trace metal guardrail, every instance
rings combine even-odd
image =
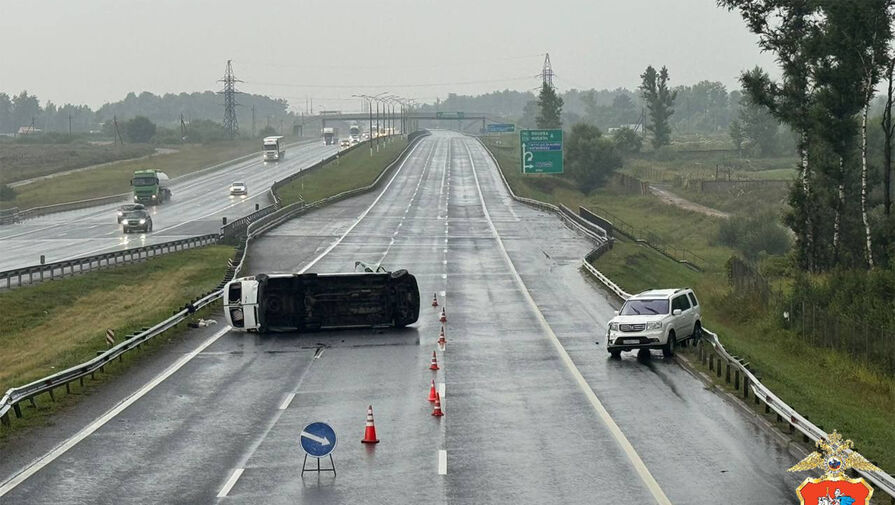
[[[150,328],[130,336],[125,340],[92,359],[68,369],[19,387],[9,389],[0,400],[0,421],[5,425],[10,425],[9,411],[14,410],[16,417],[23,417],[19,404],[24,401],[29,400],[34,404],[34,397],[43,393],[49,393],[50,397],[54,399],[53,390],[60,387],[69,388],[69,383],[79,380],[83,383],[83,378],[103,369],[105,365],[156,336],[173,327],[187,318],[190,314],[220,298],[222,291],[217,290],[202,297],[186,306],[174,315]]]
[[[102,268],[145,260],[150,257],[215,244],[220,241],[220,236],[216,234],[204,235],[128,249],[67,260],[9,270],[0,272],[0,289],[7,289],[24,285],[30,285],[47,280],[70,276]]]
[[[34,397],[47,392],[51,399],[55,400],[53,390],[64,386],[69,392],[71,383],[77,380],[83,384],[83,378],[89,375],[93,377],[96,371],[103,371],[104,366],[117,358],[147,342],[156,336],[184,321],[189,315],[213,302],[222,296],[224,285],[235,277],[244,264],[250,237],[257,236],[271,227],[265,227],[256,231],[251,231],[245,235],[237,246],[233,259],[228,261],[228,268],[222,281],[215,290],[211,291],[189,303],[169,318],[153,326],[128,337],[123,341],[88,361],[65,370],[22,386],[9,389],[0,399],[0,423],[6,426],[11,425],[10,410],[18,417],[22,417],[20,402],[29,401],[35,406]],[[391,164],[384,169],[369,188],[374,187],[381,181],[382,177],[409,149],[405,149]],[[356,194],[357,189],[331,197],[328,202],[349,197],[348,193]],[[275,213],[272,212],[245,225],[248,229]],[[206,238],[217,243],[221,235],[213,234],[184,241]],[[126,253],[137,250],[128,250],[119,253]],[[323,201],[315,202],[320,207]],[[157,244],[149,247],[157,247],[164,244]],[[97,255],[104,257],[109,255]]]
[[[733,376],[735,390],[742,390],[743,399],[748,399],[750,390],[756,403],[764,403],[766,413],[775,412],[779,421],[788,423],[790,434],[795,430],[801,431],[806,441],[810,440],[816,442],[821,439],[828,440],[829,435],[779,398],[768,388],[762,384],[757,376],[748,368],[748,364],[733,356],[723,347],[717,334],[703,328],[703,336],[698,343],[699,358],[704,365],[708,362],[709,370],[716,373],[718,377],[722,377],[722,367],[726,366],[725,380],[730,383]],[[603,240],[595,240],[597,247],[582,260],[583,268],[622,300],[626,300],[630,295],[592,265],[589,260],[599,255],[612,241]],[[578,221],[564,216],[569,209],[562,210],[550,204],[519,197],[514,193],[500,169],[499,170],[502,180],[513,199],[539,208],[546,208],[558,213],[564,222],[580,231],[589,232]],[[862,476],[869,481],[878,489],[886,493],[895,501],[895,476],[881,472],[870,472],[858,471]],[[490,150],[485,146],[495,164],[499,165]],[[706,345],[710,345],[712,350],[706,351]]]
[[[0,214],[0,225],[13,223],[54,213],[76,210],[84,208],[118,202],[125,199],[129,201],[132,193],[128,192],[120,194],[69,202],[31,208],[19,211],[16,207],[16,212],[6,215]],[[245,155],[192,172],[173,178],[170,182],[177,182],[191,179],[217,169],[233,164],[238,163],[259,155],[258,151]],[[287,148],[314,142],[316,140],[304,140],[287,145]]]

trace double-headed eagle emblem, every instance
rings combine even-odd
[[[819,451],[814,452],[787,470],[791,472],[819,469],[824,471],[823,479],[830,479],[835,480],[843,478],[845,472],[849,469],[864,471],[881,471],[880,469],[856,452],[852,451],[853,445],[852,440],[845,440],[835,429],[829,436],[828,440],[821,439],[816,442]]]

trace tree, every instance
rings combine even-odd
[[[759,155],[766,156],[771,154],[776,148],[779,125],[778,121],[763,107],[754,103],[748,95],[741,98],[740,105],[737,115],[737,119],[730,124],[731,132],[733,132],[734,122],[739,129],[741,136],[741,146],[737,145],[739,151],[743,147],[752,155]],[[758,67],[750,72],[757,73],[762,73]]]
[[[892,142],[895,135],[895,124],[892,119],[895,94],[895,65],[895,54],[889,54],[886,68],[887,92],[881,125],[884,135],[884,179],[885,183],[884,200],[884,212],[887,217],[890,216],[892,203],[891,197],[892,193],[891,187],[892,177]]]
[[[613,141],[603,138],[599,129],[595,126],[584,123],[575,124],[565,142],[565,172],[577,182],[579,187],[584,193],[588,193],[605,182],[608,177],[622,166],[622,159],[617,150]]]
[[[613,133],[613,139],[617,148],[621,153],[630,154],[640,152],[642,145],[642,138],[633,129],[626,127],[616,129]]]
[[[562,127],[561,114],[562,116],[563,99],[557,95],[554,88],[545,82],[542,86],[538,99],[538,103],[539,111],[536,120],[537,127],[540,129],[558,129]]]
[[[731,121],[728,128],[730,137],[734,144],[739,155],[742,156],[743,152],[743,145],[746,139],[742,123],[737,118],[736,120]]]
[[[125,123],[124,127],[128,140],[135,143],[148,143],[156,133],[156,125],[144,116],[137,116]]]
[[[669,74],[664,65],[658,73],[650,64],[641,76],[642,82],[640,89],[644,100],[648,108],[651,122],[646,128],[653,133],[652,145],[655,149],[670,144],[670,131],[669,119],[674,112],[673,105],[677,92],[669,90],[668,86]]]
[[[41,108],[38,100],[36,96],[28,95],[27,91],[23,91],[12,98],[12,128],[14,132],[23,126],[30,126],[34,123],[36,127],[36,121],[41,112]]]
[[[814,117],[811,112],[814,100],[814,84],[813,80],[816,58],[815,47],[819,32],[817,10],[813,0],[718,0],[719,5],[730,10],[738,10],[750,30],[759,37],[759,47],[764,51],[773,53],[782,70],[782,82],[773,82],[765,72],[744,72],[740,79],[745,92],[753,102],[767,108],[771,114],[798,133],[799,169],[799,184],[792,188],[789,199],[792,210],[786,221],[796,236],[799,263],[808,270],[814,270],[819,254],[814,239],[819,221],[811,218],[818,206],[811,187],[811,166],[809,162],[809,150]]]

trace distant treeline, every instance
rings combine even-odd
[[[61,132],[84,133],[92,131],[102,131],[102,125],[116,117],[120,123],[138,116],[144,116],[160,126],[178,129],[182,117],[185,123],[196,121],[212,121],[221,123],[223,115],[222,97],[213,91],[157,95],[147,92],[136,94],[131,92],[121,101],[106,104],[95,111],[85,105],[64,104],[60,106],[48,100],[43,106],[37,96],[24,91],[14,95],[0,93],[0,133],[15,133],[22,127],[32,127],[47,132]],[[237,118],[242,133],[252,133],[253,105],[256,132],[269,125],[278,131],[290,131],[295,118],[293,113],[287,111],[288,105],[286,100],[257,95],[244,94],[238,96]]]
[[[731,121],[738,117],[743,95],[739,89],[730,91],[720,82],[702,81],[692,85],[675,87],[674,113],[669,120],[674,133],[728,133]],[[646,114],[640,90],[618,89],[586,90],[571,89],[560,93],[564,103],[562,110],[562,124],[568,126],[581,122],[594,125],[604,131],[608,129],[640,122],[642,112]],[[445,100],[423,106],[427,110],[479,112],[516,120],[519,127],[534,128],[537,111],[537,96],[532,92],[504,90],[474,96],[451,94]],[[884,102],[880,97],[874,104],[870,115],[880,114]]]

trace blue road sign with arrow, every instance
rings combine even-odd
[[[307,454],[313,457],[319,458],[324,457],[331,453],[334,449],[336,444],[336,435],[332,427],[325,423],[321,422],[316,422],[308,425],[303,429],[300,435],[300,444]]]

